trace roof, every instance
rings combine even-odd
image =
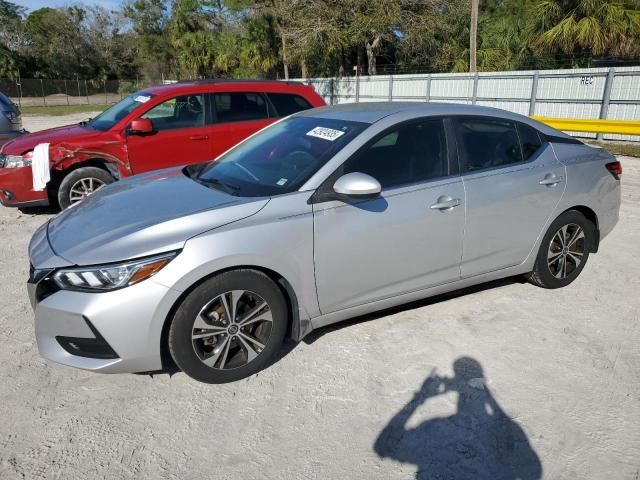
[[[417,117],[428,116],[453,116],[460,115],[497,117],[526,123],[546,134],[555,135],[566,135],[550,127],[525,116],[509,111],[496,108],[475,105],[432,102],[368,102],[364,103],[351,103],[317,108],[300,112],[298,116],[327,118],[348,121],[354,121],[372,124],[388,116],[401,113],[405,114],[411,112]]]
[[[172,92],[181,88],[191,88],[203,85],[251,85],[255,86],[258,85],[274,87],[280,86],[285,88],[287,85],[297,87],[305,87],[304,83],[293,81],[261,80],[231,79],[217,79],[204,79],[184,81],[149,87],[141,90],[142,91],[154,94],[160,94]]]

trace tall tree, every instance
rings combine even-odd
[[[22,31],[22,18],[26,9],[6,0],[0,0],[0,76],[11,78],[15,78],[19,75],[20,50],[24,45]]]
[[[531,31],[533,43],[540,55],[548,52],[574,55],[577,62],[588,64],[593,56],[610,55],[626,55],[637,56],[640,52],[640,12],[637,1],[605,0],[539,0],[536,4]]]
[[[129,0],[124,7],[124,14],[131,22],[133,30],[137,38],[137,59],[145,75],[151,78],[156,79],[175,73],[174,62],[174,51],[171,45],[169,30],[171,18],[166,0]]]
[[[28,53],[39,60],[37,75],[42,77],[59,78],[75,73],[88,76],[94,74],[95,58],[85,33],[87,11],[83,8],[72,6],[59,9],[55,9],[47,7],[33,11],[29,14],[24,23],[24,27],[28,43]]]
[[[469,58],[470,56],[469,71],[472,72],[476,72],[477,68],[477,61],[476,57],[477,53],[477,38],[478,22],[479,4],[479,0],[471,0],[470,32],[470,37]]]

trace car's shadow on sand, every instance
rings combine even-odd
[[[471,294],[519,283],[526,283],[526,280],[520,276],[516,276],[497,280],[473,286],[447,293],[408,303],[356,317],[325,327],[320,328],[309,333],[302,341],[309,345],[314,343],[326,334],[349,327],[353,325],[367,322],[391,315],[439,303]]]
[[[54,215],[60,212],[60,208],[52,206],[34,206],[32,207],[19,207],[18,209],[22,214],[27,215],[35,216],[40,215]]]
[[[356,317],[325,327],[320,328],[309,333],[302,341],[309,346],[319,340],[325,335],[354,325],[371,321],[390,315],[458,298],[467,295],[519,283],[527,283],[521,275],[497,280],[439,295],[422,300],[416,301]],[[174,363],[166,347],[162,353],[163,369],[153,372],[141,372],[140,374],[153,376],[166,374],[171,376],[182,371]],[[268,368],[277,363],[295,349],[298,343],[292,340],[286,340],[276,356],[264,368]]]

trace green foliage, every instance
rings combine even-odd
[[[594,56],[608,55],[637,57],[640,52],[640,13],[637,2],[596,0],[544,0],[537,2],[533,10],[534,19],[531,30],[534,46],[539,54],[554,52],[574,55],[583,62]]]
[[[282,78],[287,76],[352,75],[356,65],[361,73],[468,71],[470,0],[129,0],[116,11],[70,3],[69,7],[40,9],[29,12],[8,0],[0,0],[0,78],[86,78],[100,81],[117,78],[151,81],[223,76],[229,77]],[[480,0],[477,63],[480,71],[591,66],[596,57],[615,57],[631,62],[640,59],[640,0]]]

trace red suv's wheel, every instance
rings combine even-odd
[[[64,209],[81,200],[108,184],[114,182],[113,177],[106,171],[97,167],[82,167],[68,173],[63,179],[58,189],[57,199],[61,209]]]

